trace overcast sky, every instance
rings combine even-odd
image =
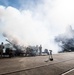
[[[51,45],[55,37],[56,36],[65,32],[67,26],[71,25],[73,29],[74,27],[74,0],[0,0],[0,42],[4,41],[5,39],[2,35],[2,33],[6,34],[9,39],[12,40],[13,38],[23,42],[26,45],[32,45],[41,44],[47,48],[51,48],[52,50],[53,46]]]

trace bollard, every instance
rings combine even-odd
[[[52,50],[48,50],[50,51],[49,58],[50,61],[53,61],[52,52]]]

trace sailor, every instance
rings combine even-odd
[[[42,46],[40,44],[39,49],[39,55],[41,55],[42,51]]]
[[[2,58],[4,46],[3,43],[3,41],[0,46],[0,54]]]

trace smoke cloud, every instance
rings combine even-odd
[[[1,31],[2,31],[4,36],[8,38],[9,40],[13,40],[16,39],[20,41],[21,42],[16,42],[18,43],[26,45],[24,46],[33,45],[40,45],[40,43],[43,47],[43,49],[45,48],[52,49],[53,51],[53,53],[57,53],[59,49],[57,45],[54,41],[55,36],[61,33],[65,32],[66,27],[70,24],[74,29],[73,23],[74,25],[74,1],[72,0],[42,0],[42,3],[36,4],[38,5],[34,8],[35,7],[31,7],[34,9],[30,10],[32,9],[24,9],[24,7],[19,9],[13,8],[15,7],[7,6],[9,7],[0,6],[0,21]]]
[[[55,38],[55,41],[59,44],[57,45],[62,48],[61,49],[59,52],[63,52],[68,51],[66,52],[73,51],[74,51],[74,31],[70,25],[68,28],[67,26],[66,32],[62,34],[61,34]]]

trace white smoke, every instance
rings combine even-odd
[[[56,44],[55,44],[53,40],[54,40],[55,36],[59,34],[64,32],[66,27],[68,27],[66,26],[70,24],[73,25],[74,23],[74,8],[73,10],[74,4],[73,5],[74,1],[72,0],[42,0],[44,1],[32,10],[28,9],[27,10],[23,9],[24,10],[19,10],[15,8],[10,6],[8,7],[0,6],[0,17],[1,25],[4,25],[1,28],[5,35],[6,33],[9,39],[9,36],[12,36],[11,39],[14,39],[14,35],[16,35],[15,38],[19,38],[22,43],[24,43],[25,46],[30,45],[38,45],[42,44],[43,48],[45,48],[52,49],[54,53],[58,52],[58,48]]]

